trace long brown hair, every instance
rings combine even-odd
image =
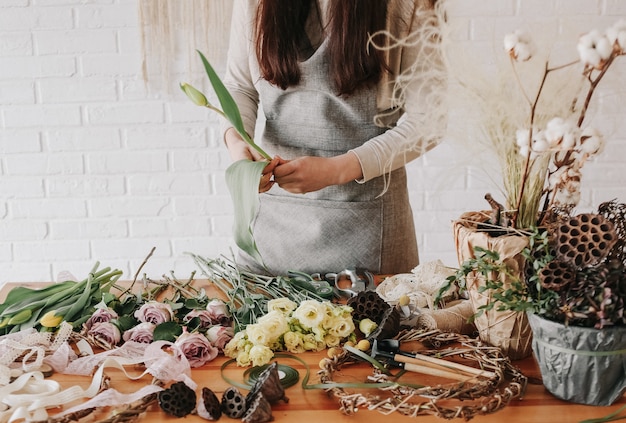
[[[368,41],[371,34],[384,29],[386,20],[388,0],[335,0],[330,3],[328,37],[328,45],[330,66],[329,73],[338,94],[351,94],[360,87],[373,85],[379,80],[386,67],[382,51],[368,47]],[[259,63],[261,76],[271,83],[283,89],[298,84],[301,76],[298,59],[298,50],[306,36],[305,24],[311,8],[316,7],[315,0],[259,0],[256,19],[255,36],[256,53]]]

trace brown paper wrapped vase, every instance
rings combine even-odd
[[[521,253],[528,244],[528,237],[516,234],[510,234],[493,237],[486,232],[477,231],[478,225],[484,221],[489,212],[469,212],[464,214],[453,224],[457,256],[460,264],[474,257],[474,247],[478,246],[488,250],[497,252],[501,260],[509,266],[511,270],[519,272],[522,279],[523,275],[524,258]],[[532,332],[525,313],[510,311],[497,311],[497,305],[492,309],[484,312],[474,320],[480,339],[487,344],[501,348],[504,354],[513,360],[521,359],[528,356],[532,353]],[[466,283],[470,300],[475,314],[480,307],[492,302],[490,291],[479,292],[479,288],[485,284],[483,275],[471,274],[466,277]],[[490,274],[492,280],[506,278],[503,280],[506,289],[507,279],[506,275]]]

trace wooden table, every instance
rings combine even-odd
[[[379,412],[360,409],[356,415],[347,416],[338,411],[338,403],[321,390],[303,390],[300,382],[286,390],[286,394],[289,399],[288,403],[280,402],[271,407],[275,422],[295,422],[302,423],[337,422],[380,423],[384,421],[395,422],[441,422],[446,420],[432,416],[407,417],[397,413],[386,415]],[[618,402],[608,407],[586,406],[562,401],[553,396],[540,384],[530,383],[523,399],[514,401],[502,410],[489,415],[475,417],[472,421],[505,423],[524,422],[579,422],[586,419],[603,417],[626,405],[626,396],[621,398]],[[228,358],[221,356],[201,368],[192,370],[192,378],[198,385],[198,390],[205,386],[211,388],[221,399],[221,393],[231,385],[222,378],[221,366]],[[150,376],[138,381],[130,381],[118,370],[106,370],[107,375],[111,378],[111,387],[126,393],[134,392],[151,381]],[[317,372],[319,361],[326,356],[326,352],[300,354],[296,356],[306,363],[311,373],[311,383],[318,383]],[[349,367],[342,375],[343,381],[364,381],[371,372],[370,366],[364,364]],[[86,388],[92,379],[86,377],[58,374],[52,376],[64,389],[76,384]],[[514,362],[526,376],[532,379],[540,379],[540,374],[533,357]],[[157,406],[153,406],[142,420],[150,423],[177,421],[178,419],[161,411]],[[242,381],[243,369],[233,365],[226,368],[225,375],[232,380]],[[306,367],[296,360],[280,358],[279,363],[288,365],[298,370],[302,379],[306,371]],[[423,385],[433,383],[428,377],[416,374],[410,376]],[[0,300],[4,299],[7,293],[16,284],[7,284],[0,292]],[[184,422],[207,422],[195,415],[186,416]],[[221,422],[235,421],[222,415]],[[37,284],[19,284],[36,288]],[[57,410],[50,410],[50,415],[54,414]]]

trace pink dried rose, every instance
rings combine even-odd
[[[125,331],[123,335],[124,341],[132,341],[140,343],[149,343],[153,342],[154,338],[153,334],[155,329],[156,325],[150,322],[143,322],[132,328]]]
[[[94,324],[90,330],[89,328],[87,335],[91,337],[97,341],[103,346],[108,348],[112,348],[118,344],[121,340],[121,334],[119,328],[111,322],[102,322]]]
[[[224,326],[228,326],[231,321],[231,316],[226,303],[220,299],[212,299],[207,305],[206,310],[210,313],[212,323]]]
[[[234,329],[229,326],[214,325],[206,332],[206,336],[213,346],[217,347],[221,353],[223,352],[225,345],[233,338],[234,334]]]
[[[207,310],[201,310],[195,309],[186,314],[183,319],[183,323],[189,323],[192,319],[196,317],[200,319],[200,323],[199,327],[202,329],[206,329],[210,327],[214,324],[213,317],[212,313]]]
[[[170,305],[156,301],[150,301],[145,303],[134,313],[134,317],[138,319],[141,322],[149,322],[156,325],[173,320],[174,314]]]
[[[219,353],[218,348],[212,345],[209,341],[206,336],[198,332],[188,333],[190,332],[185,332],[178,337],[174,344],[174,345],[178,347],[185,356],[192,368],[200,367],[216,358]]]
[[[92,328],[95,324],[105,322],[109,322],[114,319],[118,319],[118,315],[113,309],[107,308],[97,308],[90,318],[85,322],[85,328],[88,330]]]

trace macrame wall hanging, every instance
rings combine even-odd
[[[152,89],[167,93],[173,92],[173,87],[178,87],[178,78],[182,76],[187,79],[196,72],[202,72],[201,64],[196,50],[201,51],[218,70],[224,69],[228,43],[233,0],[138,0],[142,53],[142,76]]]

